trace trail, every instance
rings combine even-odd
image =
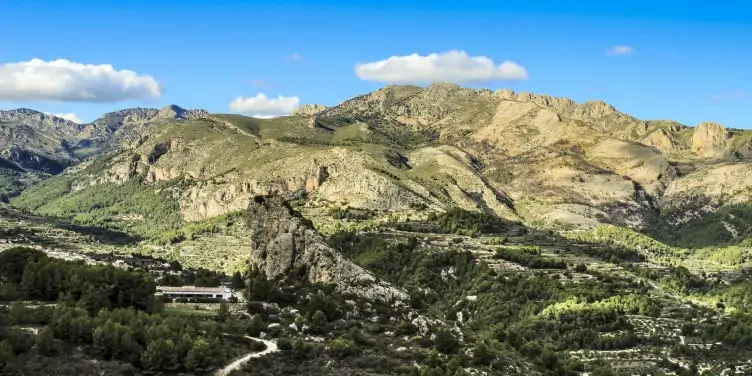
[[[215,376],[227,376],[232,372],[239,369],[246,363],[252,359],[261,357],[269,354],[278,351],[277,344],[274,342],[254,337],[248,336],[243,336],[246,338],[255,341],[261,342],[266,345],[266,349],[260,352],[252,352],[242,357],[235,360],[226,366],[214,373]]]

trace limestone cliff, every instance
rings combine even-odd
[[[709,158],[718,158],[726,155],[729,135],[725,127],[719,124],[711,122],[702,122],[695,130],[692,137],[692,152],[697,155]]]
[[[311,116],[316,115],[322,112],[328,108],[322,105],[314,104],[310,104],[308,105],[304,105],[300,107],[293,111],[292,116]]]
[[[264,272],[269,279],[276,279],[284,277],[294,270],[303,272],[294,276],[304,276],[309,283],[331,284],[340,292],[354,294],[368,299],[386,301],[405,301],[408,297],[405,293],[385,282],[379,280],[366,270],[346,259],[342,254],[330,247],[308,221],[286,204],[283,197],[276,195],[254,197],[250,202],[246,215],[247,223],[251,233],[251,247],[250,262]]]

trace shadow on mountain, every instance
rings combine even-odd
[[[140,237],[132,235],[122,231],[114,229],[110,229],[93,226],[80,225],[62,222],[53,222],[55,226],[84,235],[92,236],[97,242],[112,245],[125,245],[135,243],[144,239]]]
[[[341,231],[331,235],[327,240],[329,244],[359,265],[376,273],[381,277],[393,283],[398,283],[395,279],[413,258],[412,253],[420,243],[422,248],[436,251],[481,252],[475,257],[496,259],[515,263],[531,269],[559,269],[564,270],[576,265],[568,265],[556,257],[545,255],[540,252],[540,248],[551,248],[568,253],[580,254],[613,264],[632,264],[646,261],[646,256],[627,246],[606,242],[565,238],[553,232],[537,230],[518,222],[508,221],[489,214],[455,209],[448,212],[430,216],[426,221],[418,221],[393,223],[368,232]],[[505,252],[507,245],[526,248],[517,251]]]
[[[643,233],[670,246],[685,248],[721,247],[735,245],[742,243],[752,235],[752,203],[725,206],[714,212],[703,213],[701,208],[711,203],[710,198],[702,196],[700,197],[693,197],[691,203],[678,209],[657,214],[652,218],[648,227]],[[674,225],[669,224],[688,217],[686,213],[702,213],[701,215]]]
[[[15,210],[11,210],[0,206],[0,216],[13,221],[21,221],[32,222],[30,227],[43,226],[53,229],[60,229],[70,231],[86,237],[93,242],[110,245],[123,245],[132,244],[144,240],[140,237],[131,235],[119,230],[86,225],[74,224],[61,219],[27,214]],[[54,246],[64,249],[72,247],[65,240],[60,238],[59,234],[50,233],[48,234],[40,232],[36,229],[19,226],[18,228],[5,229],[1,229],[0,232],[7,237],[16,236],[21,236],[38,244]]]

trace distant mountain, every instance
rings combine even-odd
[[[58,174],[66,168],[79,163],[83,158],[116,148],[127,138],[155,121],[192,118],[206,114],[205,110],[186,110],[172,104],[161,109],[127,109],[107,114],[91,123],[79,124],[60,117],[29,109],[21,109],[0,111],[0,180],[0,194],[13,195],[30,181],[35,181],[46,176]]]

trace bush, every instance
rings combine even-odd
[[[447,354],[456,354],[459,349],[460,345],[454,335],[448,331],[444,330],[441,330],[436,333],[434,340],[434,344],[437,350],[442,353]]]
[[[341,338],[337,338],[330,342],[329,347],[329,351],[333,356],[342,358],[357,354],[358,353],[358,349],[356,345],[353,341],[346,340]]]

